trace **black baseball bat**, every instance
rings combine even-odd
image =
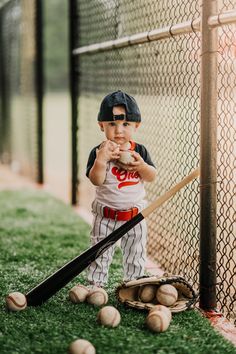
[[[137,224],[145,218],[152,212],[170,198],[178,191],[199,175],[199,167],[164,194],[130,220],[118,228],[105,238],[90,248],[83,252],[83,253],[67,263],[44,280],[26,294],[27,306],[35,306],[40,305],[47,301],[51,297],[85,269],[97,258],[103,254],[103,253]]]

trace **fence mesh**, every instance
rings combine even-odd
[[[155,183],[146,184],[147,196],[149,203],[180,180],[199,164],[200,122],[200,50],[201,40],[200,33],[192,33],[155,42],[97,53],[86,54],[78,56],[79,70],[79,155],[80,203],[86,205],[92,187],[84,175],[88,155],[91,149],[104,138],[97,126],[96,119],[101,100],[108,92],[121,89],[136,97],[144,119],[135,140],[146,145],[157,167],[158,177]],[[217,293],[218,303],[227,317],[233,319],[232,311],[235,305],[235,223],[235,145],[235,60],[236,56],[235,45],[235,25],[221,27],[219,41],[219,91],[218,104],[219,118],[218,141],[218,175],[219,182],[217,186],[218,202],[217,253],[218,258],[217,271],[218,278]],[[77,2],[78,8],[78,30],[79,46],[120,38],[129,35],[186,21],[200,16],[199,2],[195,0],[189,1],[130,1],[117,0],[111,1],[82,1]],[[181,274],[192,282],[198,288],[199,244],[199,181],[194,181],[178,193],[174,198],[151,215],[148,220],[149,228],[148,255],[165,270],[171,273]],[[236,8],[235,0],[220,3],[220,11]]]
[[[1,147],[0,154],[1,162],[11,164],[13,170],[29,176],[36,179],[37,173],[37,108],[35,80],[35,57],[36,53],[35,42],[35,0],[30,1],[26,0],[12,0],[7,2],[0,8],[1,28],[1,58],[0,67],[1,77],[0,90],[1,88],[2,109],[0,113],[0,133]]]

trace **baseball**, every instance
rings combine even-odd
[[[85,301],[87,296],[90,290],[83,285],[75,285],[69,292],[69,299],[74,303],[80,303]]]
[[[150,309],[149,314],[151,314],[153,312],[158,311],[162,312],[166,314],[170,322],[172,318],[172,314],[169,308],[163,305],[159,304],[158,304],[156,305]]]
[[[167,306],[171,306],[172,305],[177,301],[178,297],[178,292],[175,287],[169,284],[163,284],[165,285],[161,285],[157,290],[156,297],[158,302],[163,305]]]
[[[167,316],[164,312],[158,311],[157,310],[148,314],[146,321],[147,326],[151,331],[156,332],[163,332],[167,330],[169,326],[170,322]]]
[[[119,311],[114,307],[112,306],[106,306],[102,308],[98,313],[97,319],[99,323],[105,326],[110,327],[116,327],[119,325],[121,318]]]
[[[135,160],[131,153],[132,152],[128,150],[126,151],[121,151],[120,154],[120,159],[119,157],[118,161],[124,164],[128,164],[134,162]]]
[[[89,341],[82,339],[78,339],[76,340],[70,344],[69,349],[69,353],[72,354],[95,354],[96,352],[96,351],[94,347]]]
[[[90,290],[88,295],[86,299],[88,303],[98,306],[100,306],[105,305],[108,301],[108,296],[106,292],[103,288],[95,288],[91,290]]]
[[[155,298],[156,292],[156,286],[152,285],[146,285],[141,287],[140,288],[138,294],[139,299],[143,302],[147,303],[148,302],[153,302],[151,301]]]
[[[12,311],[20,311],[26,308],[27,306],[27,301],[25,295],[19,292],[12,292],[14,293],[10,293],[6,298],[6,304],[8,309]]]

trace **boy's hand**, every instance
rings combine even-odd
[[[99,148],[99,149],[96,150],[96,159],[102,162],[106,162],[107,163],[109,161],[118,159],[120,156],[120,152],[119,145],[114,142],[110,141],[111,140],[107,140],[103,142],[102,142]]]
[[[131,155],[134,157],[135,161],[133,162],[128,164],[124,164],[120,162],[117,162],[117,165],[123,169],[126,170],[131,171],[135,171],[139,172],[140,171],[144,168],[145,168],[146,164],[142,157],[141,158],[140,154],[134,151],[131,151]]]
[[[131,163],[127,164],[123,164],[119,162],[116,162],[118,166],[128,171],[137,171],[140,176],[143,180],[147,182],[151,182],[155,180],[156,176],[156,168],[146,163],[140,155],[140,154],[134,151],[132,151],[132,156],[134,157],[135,161]]]

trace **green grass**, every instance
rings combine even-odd
[[[127,308],[118,303],[114,295],[114,290],[122,278],[121,255],[117,250],[111,270],[108,289],[109,303],[117,307],[121,314],[121,324],[114,330],[97,325],[96,318],[99,309],[87,304],[75,305],[69,302],[67,296],[69,289],[78,282],[85,283],[86,272],[84,272],[41,307],[30,307],[21,312],[8,312],[5,307],[5,295],[13,291],[26,292],[36,285],[45,277],[50,274],[89,246],[89,227],[76,215],[72,209],[61,202],[40,191],[24,191],[14,192],[6,191],[0,193],[0,221],[1,267],[0,274],[1,280],[0,291],[1,295],[0,328],[0,354],[14,353],[27,354],[35,353],[54,354],[66,353],[70,342],[78,338],[83,338],[92,342],[96,348],[98,354],[131,354],[136,353],[157,354],[215,354],[236,353],[235,347],[214,331],[206,319],[201,317],[197,311],[188,311],[175,315],[168,330],[161,334],[154,334],[148,331],[145,326],[146,313]]]

